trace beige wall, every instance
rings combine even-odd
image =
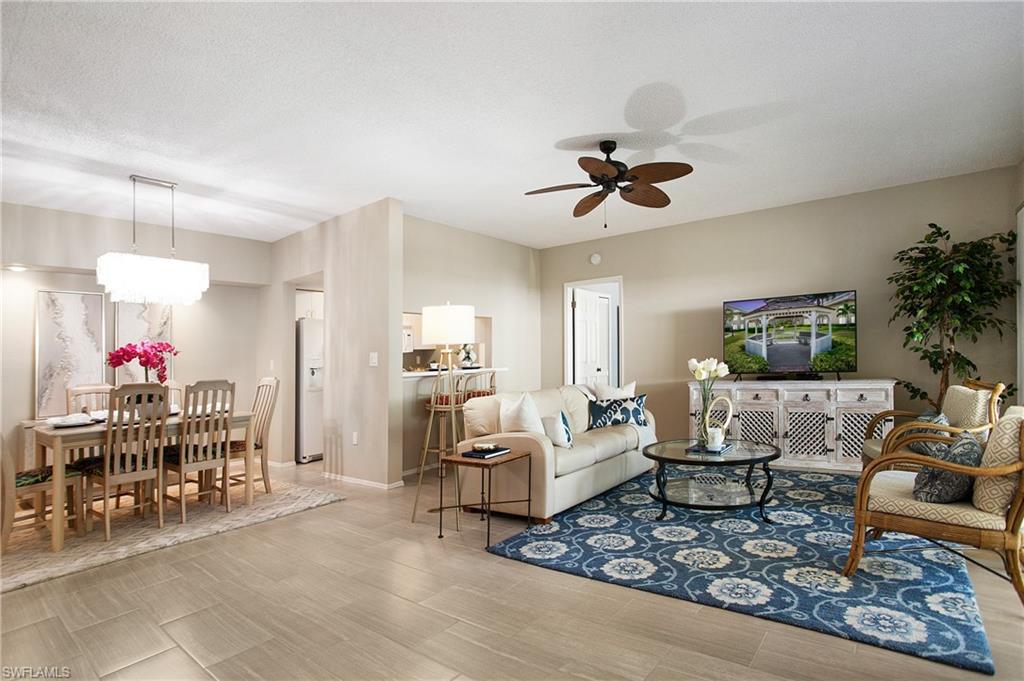
[[[958,239],[974,238],[1014,227],[1019,171],[1011,167],[973,174],[704,221],[548,249],[541,252],[543,349],[542,370],[545,387],[563,382],[563,282],[617,275],[624,276],[624,381],[638,380],[658,419],[659,437],[685,435],[688,402],[683,383],[689,379],[686,363],[689,357],[721,356],[721,305],[724,300],[829,290],[858,289],[859,377],[897,376],[930,385],[934,383],[926,367],[902,349],[901,326],[888,326],[890,289],[885,280],[893,270],[892,254],[922,237],[929,221],[949,228]],[[1016,351],[1012,339],[987,338],[966,353],[977,361],[983,377],[1010,382],[1015,378]],[[604,257],[600,266],[592,266],[587,259],[595,251]],[[1006,316],[1013,317],[1013,304],[1006,305]]]
[[[255,373],[256,352],[251,340],[256,331],[256,324],[250,312],[257,306],[259,291],[255,288],[213,285],[199,302],[191,306],[175,306],[172,318],[173,342],[180,352],[173,365],[173,378],[186,383],[202,379],[223,378],[236,382],[236,392],[240,407],[248,408],[258,377]],[[42,289],[102,292],[93,274],[32,271],[13,273],[5,270],[1,273],[3,317],[2,340],[3,389],[0,409],[4,450],[20,448],[19,421],[34,417],[34,324],[36,291]],[[105,302],[105,346],[108,351],[114,348],[114,303]],[[107,381],[113,383],[114,371],[107,369]]]
[[[498,387],[503,390],[532,390],[540,387],[541,368],[540,363],[541,338],[540,321],[540,253],[535,249],[407,215],[404,228],[404,292],[402,304],[405,312],[419,312],[423,306],[446,303],[475,305],[477,316],[491,317],[492,322],[491,365],[509,369],[498,375]],[[422,391],[430,389],[430,381],[405,381],[404,447],[403,468],[408,471],[417,466],[426,422],[421,396]]]
[[[257,314],[261,330],[257,352],[257,365],[267,371],[272,363],[282,381],[279,416],[272,425],[270,436],[271,457],[279,462],[294,461],[295,348],[294,335],[296,285],[322,274],[324,293],[325,345],[325,387],[324,398],[325,474],[380,485],[392,485],[401,482],[402,413],[401,404],[401,349],[402,241],[403,220],[401,204],[393,199],[385,199],[321,223],[272,244],[269,285],[261,290]],[[378,366],[369,366],[369,353],[377,352]],[[358,444],[353,444],[353,433],[358,433]]]
[[[501,377],[501,387],[513,390],[533,390],[540,386],[540,252],[535,249],[407,215],[404,230],[404,294],[402,303],[405,312],[419,312],[423,306],[442,304],[447,301],[457,304],[473,304],[477,315],[492,318],[493,362],[495,366],[509,367],[509,372]]]
[[[127,221],[31,206],[3,203],[0,218],[2,230],[2,262],[70,271],[88,272],[95,270],[97,256],[109,251],[128,251],[131,246],[131,222]],[[271,243],[177,228],[177,258],[209,262],[211,281],[219,283],[261,285],[268,283],[271,252]],[[168,227],[137,223],[137,245],[139,254],[168,257],[170,249],[170,232]]]
[[[29,265],[30,271],[15,273],[5,270],[0,273],[2,314],[0,417],[4,447],[18,446],[17,422],[34,415],[34,340],[35,292],[39,289],[103,291],[95,282],[95,258],[110,250],[125,250],[130,247],[130,222],[63,211],[4,203],[0,208],[0,263]],[[173,340],[181,353],[174,364],[174,378],[186,382],[210,378],[224,378],[235,381],[239,404],[248,406],[258,378],[257,349],[252,339],[260,334],[259,319],[252,313],[259,308],[260,291],[256,286],[269,282],[271,243],[184,230],[177,230],[178,257],[209,262],[214,283],[198,303],[173,308]],[[169,247],[169,228],[141,223],[137,226],[139,253],[165,256]],[[114,348],[114,305],[106,302],[106,350]],[[113,372],[108,370],[108,381],[114,381]]]

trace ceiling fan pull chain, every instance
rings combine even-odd
[[[603,207],[604,209],[604,229],[608,229],[607,220],[607,202],[605,202]]]

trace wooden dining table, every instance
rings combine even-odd
[[[103,422],[79,427],[52,427],[43,420],[23,424],[31,427],[34,435],[36,466],[41,467],[47,464],[47,450],[49,450],[53,464],[53,478],[51,533],[51,550],[60,551],[63,547],[66,519],[62,510],[66,502],[65,467],[57,462],[68,463],[68,452],[91,447],[102,447],[105,443],[107,424]],[[254,452],[253,413],[248,411],[240,411],[233,414],[231,425],[232,430],[244,428],[246,446],[244,460],[245,475],[244,486],[244,504],[251,504],[254,496],[254,483],[253,476]],[[166,420],[164,433],[167,438],[178,436],[182,421],[181,415],[173,415]]]

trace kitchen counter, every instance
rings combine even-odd
[[[437,371],[403,371],[403,380],[410,380],[428,378],[434,378],[439,374],[445,372]],[[483,367],[476,369],[469,369],[455,368],[456,375],[476,374],[488,371],[503,372],[508,371],[508,368],[502,367]]]

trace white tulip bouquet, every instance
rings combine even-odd
[[[698,444],[704,446],[707,442],[707,431],[708,415],[713,399],[713,387],[717,379],[724,377],[730,373],[729,367],[725,362],[721,362],[716,358],[708,358],[700,362],[695,358],[691,358],[688,363],[688,368],[699,383],[701,396],[701,404],[700,419],[698,423]]]

